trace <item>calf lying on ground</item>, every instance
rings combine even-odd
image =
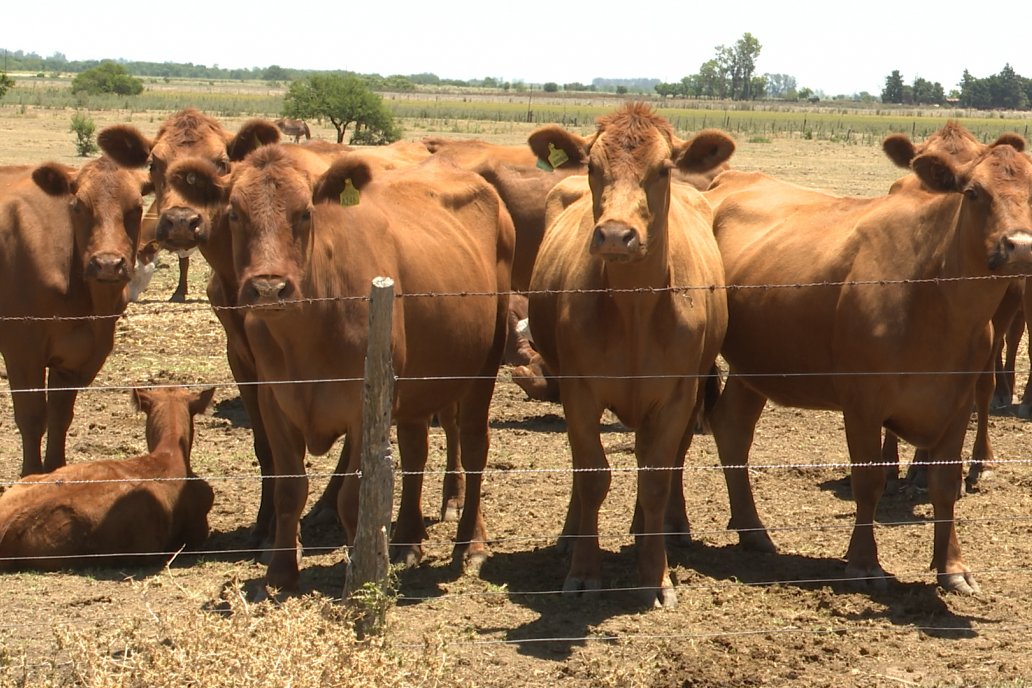
[[[212,400],[213,388],[198,393],[177,389],[137,390],[132,391],[133,405],[147,414],[146,434],[149,453],[127,460],[107,460],[66,466],[51,473],[24,477],[0,497],[0,570],[19,567],[28,567],[48,570],[105,565],[121,562],[140,564],[157,557],[139,556],[145,553],[166,553],[184,546],[198,547],[208,535],[207,514],[213,504],[213,493],[208,483],[195,477],[189,465],[193,436],[193,416],[203,412]]]

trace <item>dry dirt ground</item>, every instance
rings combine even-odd
[[[388,615],[387,644],[377,650],[394,672],[375,679],[354,668],[311,683],[289,673],[288,651],[258,647],[276,641],[314,663],[321,636],[345,625],[295,628],[270,640],[249,626],[233,626],[215,611],[225,607],[226,590],[253,590],[265,572],[246,548],[259,494],[247,423],[225,361],[223,335],[203,296],[207,269],[196,260],[187,304],[167,304],[175,279],[175,261],[166,255],[153,286],[119,323],[115,349],[91,390],[81,393],[68,444],[72,462],[134,455],[144,450],[143,418],[130,409],[126,387],[167,382],[218,385],[213,411],[198,421],[193,464],[216,490],[211,536],[202,554],[180,555],[167,567],[100,569],[74,573],[16,573],[0,576],[0,685],[78,682],[85,685],[220,684],[189,672],[227,632],[242,652],[266,662],[249,678],[227,679],[225,685],[387,684],[493,686],[737,686],[748,685],[855,686],[1032,685],[1030,585],[1032,510],[1029,425],[1012,416],[996,416],[990,423],[1000,464],[981,492],[965,496],[958,505],[959,535],[983,593],[969,597],[941,593],[928,569],[932,543],[931,507],[919,493],[886,495],[879,509],[877,533],[882,563],[899,578],[887,592],[856,591],[838,580],[853,518],[842,423],[837,414],[768,407],[757,429],[751,472],[759,508],[780,551],[776,555],[746,553],[727,530],[728,502],[711,436],[698,436],[689,453],[685,482],[695,544],[670,553],[679,603],[675,610],[642,610],[627,589],[635,585],[635,555],[628,529],[634,496],[633,437],[608,418],[602,437],[616,472],[601,515],[604,583],[609,589],[595,599],[570,599],[559,595],[568,562],[554,547],[570,492],[570,463],[561,406],[527,401],[502,370],[491,415],[492,443],[484,498],[492,555],[477,576],[456,572],[450,561],[452,526],[436,520],[444,435],[432,428],[431,461],[424,501],[431,535],[422,564],[399,573],[400,597]],[[846,193],[879,194],[898,174],[876,148],[777,138],[771,143],[740,142],[733,164]],[[56,159],[75,164],[67,114],[0,109],[0,164]],[[267,614],[290,614],[340,596],[344,578],[340,532],[331,525],[305,529],[300,598]],[[21,452],[8,392],[0,393],[0,482],[17,479]],[[148,681],[117,673],[148,652],[141,639],[150,637],[153,651],[181,652],[180,661]],[[339,450],[309,460],[313,495],[319,494]],[[194,649],[172,637],[193,618]],[[161,116],[135,115],[134,122],[152,134]],[[125,120],[125,113],[94,113],[99,125]],[[517,129],[492,138],[517,142],[527,133]],[[219,656],[214,660],[232,668],[244,659]],[[1022,353],[1018,378],[1023,383],[1029,367]],[[407,122],[411,137],[423,133]]]

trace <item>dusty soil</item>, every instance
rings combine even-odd
[[[432,428],[431,467],[423,497],[431,531],[423,564],[399,574],[400,598],[388,617],[391,656],[401,665],[425,662],[428,651],[442,663],[439,685],[702,686],[778,685],[835,686],[1023,685],[1032,683],[1029,589],[1032,511],[1028,424],[1009,415],[992,418],[991,431],[1000,464],[980,492],[965,496],[958,505],[959,535],[983,593],[969,597],[941,593],[927,567],[931,556],[931,508],[920,493],[898,492],[885,497],[879,509],[877,534],[882,564],[898,578],[887,592],[856,591],[839,580],[854,511],[844,464],[847,460],[841,419],[837,414],[771,407],[760,419],[752,459],[757,504],[780,550],[778,554],[747,554],[726,529],[728,503],[712,437],[699,435],[690,449],[685,481],[695,544],[670,552],[679,605],[670,611],[642,610],[629,589],[635,585],[635,555],[628,529],[634,496],[633,437],[608,417],[602,437],[616,472],[601,517],[605,592],[596,598],[572,599],[559,595],[568,562],[555,548],[570,489],[569,456],[561,406],[527,401],[502,370],[491,415],[492,443],[484,498],[492,555],[475,577],[451,567],[453,525],[436,522],[444,441],[440,429]],[[153,286],[119,323],[115,350],[91,389],[81,393],[68,445],[73,462],[132,455],[144,451],[142,417],[130,409],[126,387],[161,382],[218,385],[214,410],[198,422],[193,464],[217,491],[205,553],[178,556],[168,567],[126,568],[50,574],[17,573],[0,576],[0,684],[43,681],[77,661],[65,639],[70,633],[103,659],[125,650],[94,639],[114,628],[156,626],[173,612],[207,613],[228,585],[257,586],[265,571],[248,550],[248,530],[256,513],[258,485],[247,422],[225,361],[223,332],[203,297],[207,267],[194,260],[189,303],[167,304],[176,277],[174,259],[165,255]],[[877,149],[788,138],[768,143],[740,142],[733,164],[846,193],[879,193],[898,175]],[[74,163],[67,113],[0,110],[0,164],[56,159]],[[300,596],[339,596],[344,576],[339,530],[331,524],[305,529]],[[0,481],[14,481],[20,466],[20,447],[8,392],[0,395]],[[319,494],[339,450],[309,460],[313,495]],[[98,125],[120,121],[119,113],[97,113]],[[136,123],[152,134],[161,116]],[[1029,368],[1023,352],[1018,377],[1022,384]],[[304,647],[305,636],[287,640]],[[516,143],[525,131],[506,135]]]

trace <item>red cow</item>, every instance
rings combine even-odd
[[[168,183],[168,170],[175,161],[187,158],[205,160],[217,170],[227,172],[232,162],[241,159],[258,146],[278,140],[279,132],[271,123],[263,120],[250,120],[243,125],[235,136],[225,131],[217,121],[193,109],[187,109],[172,116],[162,124],[157,136],[153,140],[134,127],[121,125],[106,128],[98,135],[98,142],[108,155],[128,165],[148,165],[155,190],[155,204],[159,217],[155,229],[155,238],[164,248],[188,252],[198,249],[212,268],[212,276],[207,287],[208,299],[226,332],[228,362],[252,427],[255,454],[263,477],[272,474],[272,460],[253,382],[257,379],[252,355],[243,328],[243,315],[232,307],[236,305],[237,288],[229,232],[220,232],[209,207],[192,205]],[[259,542],[267,536],[272,526],[272,489],[268,481],[263,480],[260,504],[254,531],[255,542]],[[177,294],[185,295],[185,273],[181,272]],[[314,159],[326,154],[313,150],[309,155]]]
[[[21,434],[23,454],[22,475],[50,471],[65,465],[66,434],[72,419],[77,389],[92,382],[113,347],[115,324],[128,303],[128,283],[135,265],[146,181],[104,157],[86,164],[79,172],[55,163],[44,164],[0,186],[0,316],[6,320],[0,328],[0,347],[9,377],[16,423]],[[47,435],[45,459],[40,454],[44,431]]]
[[[148,454],[125,460],[105,460],[65,466],[49,474],[25,477],[0,496],[0,568],[27,567],[50,570],[124,562],[135,564],[167,554],[183,546],[196,549],[208,536],[207,515],[214,501],[212,488],[194,475],[189,464],[194,432],[193,416],[204,412],[212,398],[214,389],[193,393],[177,389],[134,390],[131,394],[135,409],[145,411]]]
[[[731,522],[744,546],[771,551],[774,547],[756,511],[746,468],[755,425],[767,400],[786,406],[842,410],[852,467],[851,484],[857,507],[855,525],[846,556],[846,576],[884,588],[887,575],[879,563],[873,529],[874,512],[886,483],[879,459],[882,427],[929,453],[928,486],[935,520],[932,565],[943,588],[964,592],[977,591],[977,584],[963,560],[953,515],[961,484],[961,452],[978,377],[991,355],[990,321],[1008,287],[1008,280],[978,279],[1024,272],[1032,266],[1032,161],[1012,146],[998,143],[965,165],[935,151],[914,157],[911,166],[923,185],[869,200],[831,196],[755,174],[723,173],[706,195],[714,202],[714,229],[727,272],[729,326],[722,352],[731,369],[710,421],[725,473],[731,505]],[[776,287],[782,284],[820,284],[806,289]]]
[[[431,415],[459,402],[461,458],[468,482],[455,547],[455,558],[477,564],[485,554],[486,534],[480,508],[480,485],[488,447],[488,409],[505,337],[505,317],[514,239],[511,219],[494,190],[477,176],[433,161],[410,169],[377,172],[358,154],[343,155],[317,180],[296,165],[279,145],[257,151],[222,179],[210,166],[181,165],[173,177],[201,203],[227,203],[241,305],[262,307],[245,311],[244,322],[261,381],[331,379],[342,382],[259,386],[259,398],[278,474],[292,477],[276,479],[276,549],[268,570],[268,583],[280,589],[297,586],[298,521],[307,497],[308,481],[303,477],[305,450],[321,455],[345,432],[348,437],[350,473],[357,469],[361,450],[361,386],[369,307],[364,298],[375,275],[391,276],[399,294],[477,292],[480,296],[399,299],[395,307],[392,351],[397,382],[394,416],[405,477],[392,547],[394,560],[418,561],[425,533],[420,497],[427,447],[427,426]],[[338,509],[350,542],[356,534],[358,479],[350,474],[340,490]],[[462,266],[458,269],[440,270],[441,265]]]
[[[700,382],[713,366],[728,322],[724,290],[691,290],[692,286],[723,285],[723,269],[711,229],[712,210],[699,192],[685,184],[671,184],[671,168],[703,172],[727,160],[735,143],[724,133],[707,129],[684,142],[676,137],[669,123],[643,104],[631,104],[599,121],[597,133],[586,139],[552,125],[533,132],[528,142],[539,157],[560,149],[573,164],[588,163],[588,185],[581,185],[582,196],[551,220],[531,280],[529,317],[536,345],[551,370],[562,379],[560,393],[566,417],[574,470],[573,492],[564,535],[576,538],[564,591],[597,590],[601,583],[598,513],[609,487],[608,463],[600,441],[600,418],[607,408],[635,432],[635,452],[640,469],[634,530],[639,544],[639,579],[651,604],[676,605],[665,552],[665,531],[688,533],[681,489],[671,490],[671,482],[688,449],[704,386]]]

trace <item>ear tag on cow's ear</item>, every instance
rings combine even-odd
[[[351,179],[345,179],[344,188],[340,194],[340,205],[345,207],[358,205],[360,200],[360,194],[359,189],[355,188]]]
[[[544,159],[538,158],[536,163],[536,167],[542,170],[550,173],[555,171],[550,163]]]
[[[558,168],[569,161],[569,157],[564,150],[555,148],[554,144],[548,143],[549,148],[548,161],[553,168]]]

